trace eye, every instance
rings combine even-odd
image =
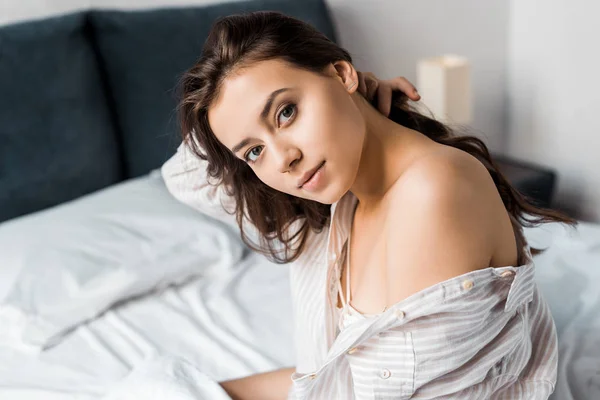
[[[262,146],[256,146],[249,150],[244,156],[244,160],[249,163],[254,163],[260,155],[260,151],[258,154],[254,152],[256,151],[254,150],[264,147]],[[252,159],[249,157],[253,155],[257,157],[256,159]]]
[[[296,105],[294,104],[288,104],[288,105],[284,107],[278,115],[277,118],[278,123],[281,124],[282,118],[284,119],[283,123],[287,123],[295,114],[296,110]]]

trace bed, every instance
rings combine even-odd
[[[322,0],[265,0],[236,2],[205,7],[167,8],[132,12],[89,10],[0,28],[0,85],[4,90],[0,100],[0,318],[0,399],[20,400],[85,399],[107,398],[133,382],[144,383],[161,399],[156,383],[169,376],[180,379],[170,382],[195,398],[217,399],[216,382],[294,365],[293,319],[287,266],[274,264],[245,247],[234,228],[175,201],[166,190],[158,169],[178,145],[172,90],[178,75],[192,63],[213,19],[223,14],[273,8],[309,21],[335,41],[335,30]],[[555,223],[524,230],[531,245],[549,248],[535,258],[537,280],[554,314],[559,335],[559,376],[553,399],[600,399],[600,285],[600,225],[582,222],[575,233]]]
[[[154,354],[181,356],[217,380],[294,365],[293,331],[288,270],[285,265],[272,264],[265,257],[246,248],[229,226],[178,203],[167,191],[159,172],[133,179],[54,208],[0,225],[0,254],[21,270],[12,270],[3,264],[0,321],[6,323],[0,331],[0,399],[89,399],[101,397],[135,368]],[[48,329],[31,319],[23,324],[6,312],[9,306],[17,306],[54,325]],[[47,238],[43,230],[54,222],[62,224],[61,233],[52,228],[55,237]],[[197,241],[207,238],[211,240],[192,247],[181,247],[182,241]],[[116,286],[124,281],[130,282],[119,290],[95,290],[100,286]],[[74,233],[85,241],[70,244]],[[55,248],[61,248],[61,255],[50,256]],[[202,236],[188,236],[194,230],[202,231]],[[166,277],[166,269],[178,271]],[[185,264],[176,265],[180,259],[186,259]],[[166,237],[175,235],[177,239],[169,241]],[[60,296],[57,289],[70,294]],[[154,270],[160,273],[149,279]],[[40,268],[52,270],[40,273]]]
[[[176,221],[176,230],[184,233],[201,226],[215,229],[211,233],[224,233],[227,253],[226,262],[205,262],[213,256],[207,248],[192,248],[197,258],[192,271],[178,271],[185,279],[160,278],[158,288],[145,290],[134,285],[120,293],[110,292],[97,295],[108,299],[106,307],[95,305],[97,314],[87,319],[82,312],[78,322],[70,321],[64,333],[45,347],[0,346],[0,399],[96,399],[104,396],[157,356],[182,357],[215,382],[294,365],[293,328],[287,266],[272,263],[263,256],[247,249],[229,226],[207,216],[190,217],[194,212],[170,197],[157,170],[148,175],[136,178],[49,210],[28,217],[31,223],[23,228],[8,224],[0,225],[0,242],[6,260],[8,236],[19,238],[19,231],[46,225],[55,218],[71,230],[81,224],[90,225],[90,221],[102,219],[104,228],[90,227],[89,234],[98,236],[100,244],[75,255],[80,260],[93,259],[107,250],[103,232],[121,232],[127,220],[127,234],[136,238],[151,225],[163,225],[166,220]],[[600,397],[600,298],[596,285],[600,280],[600,225],[581,222],[576,232],[554,223],[524,230],[530,243],[548,249],[535,258],[536,278],[553,311],[559,336],[559,378],[553,399],[592,399]],[[2,267],[3,299],[13,291],[17,281],[28,275]],[[146,237],[140,240],[155,245],[162,242],[168,254],[190,256],[183,250],[161,239],[175,230],[168,229],[157,235],[158,240]],[[84,296],[93,284],[90,280],[82,280],[78,291],[73,290],[69,298],[92,303],[93,298]],[[36,284],[29,282],[30,288],[22,289],[16,297],[22,302]],[[118,254],[134,263],[138,255]],[[138,252],[139,247],[129,238],[131,252]],[[68,303],[56,301],[54,313]],[[27,247],[39,243],[28,235]],[[154,207],[164,210],[160,217],[155,217]],[[78,313],[77,309],[63,308],[61,312]],[[140,202],[149,198],[154,200],[147,206]],[[49,245],[56,245],[62,238],[54,238]],[[169,267],[171,257],[166,257],[164,267]],[[73,245],[65,251],[81,248]],[[40,298],[39,303],[51,301]]]

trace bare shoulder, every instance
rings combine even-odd
[[[436,150],[430,152],[415,160],[407,169],[395,184],[390,193],[394,196],[412,196],[417,190],[421,195],[434,194],[458,195],[459,189],[476,189],[479,196],[488,196],[493,197],[496,191],[494,183],[486,168],[480,161],[470,154],[452,147],[440,145]]]
[[[386,229],[386,264],[390,285],[400,285],[389,289],[389,294],[397,293],[394,300],[398,301],[415,292],[442,281],[471,271],[488,267],[493,254],[499,211],[498,207],[504,207],[495,185],[485,166],[473,156],[460,150],[449,147],[439,149],[423,156],[411,164],[390,190],[388,214]]]

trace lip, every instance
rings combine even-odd
[[[309,180],[310,180],[315,173],[324,165],[325,161],[322,161],[320,164],[311,170],[303,174],[299,182],[302,182],[296,187],[300,188]]]

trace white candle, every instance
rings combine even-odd
[[[472,116],[470,69],[470,64],[466,58],[456,55],[444,55],[442,56],[419,60],[417,66],[417,88],[421,97],[421,102],[434,114],[435,118],[445,123],[467,124],[471,122]]]

